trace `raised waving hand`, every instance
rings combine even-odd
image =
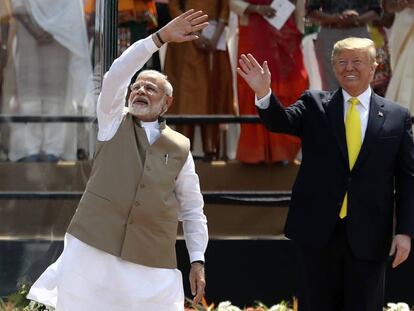
[[[250,52],[248,55],[242,54],[239,60],[239,65],[241,66],[237,68],[238,74],[247,82],[250,87],[256,94],[259,99],[265,96],[269,91],[271,83],[271,74],[266,61],[265,60],[261,66],[258,62],[253,56]]]

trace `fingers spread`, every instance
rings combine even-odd
[[[188,10],[179,17],[183,18],[187,18],[193,14],[194,10],[195,9],[190,9]],[[199,10],[198,12],[200,12]]]
[[[237,70],[236,68],[238,74],[245,80],[247,80],[247,76],[242,69],[238,67]]]
[[[184,42],[191,41],[199,39],[199,36],[194,34],[187,34],[189,35],[185,35],[182,39],[181,42]]]
[[[240,60],[239,58],[239,63],[241,68],[246,74],[250,72],[251,70],[249,62],[247,61],[242,58]]]
[[[187,21],[191,21],[196,18],[204,14],[203,11],[199,10],[195,12],[194,13],[194,9],[192,9],[192,11],[190,14],[183,16]],[[183,13],[185,14],[189,12],[188,10],[187,12]]]
[[[205,14],[199,17],[195,18],[192,20],[190,22],[192,26],[195,26],[201,23],[206,21],[208,17],[209,16]]]
[[[263,69],[265,73],[265,74],[270,75],[271,75],[270,69],[269,69],[267,61],[264,61],[263,65]]]
[[[203,29],[208,26],[208,22],[206,22],[192,26],[192,32],[197,32]]]
[[[261,68],[260,64],[257,61],[253,56],[253,55],[249,53],[248,55],[247,53],[247,56],[251,64],[253,64],[254,67],[258,67]]]

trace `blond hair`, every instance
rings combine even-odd
[[[156,70],[142,70],[138,75],[135,81],[136,81],[141,77],[145,75],[152,75],[157,77],[158,78],[159,78],[165,93],[168,96],[172,96],[173,94],[173,88],[166,75]]]
[[[349,37],[347,38],[336,42],[333,48],[332,53],[331,60],[332,64],[337,55],[344,50],[359,50],[366,51],[372,63],[376,63],[376,51],[374,42],[370,39],[366,38]]]

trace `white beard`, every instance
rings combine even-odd
[[[129,104],[129,113],[134,116],[143,121],[154,121],[158,119],[162,112],[162,106],[155,106],[145,105],[147,106],[139,105],[134,105],[130,103]]]

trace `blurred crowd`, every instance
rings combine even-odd
[[[351,36],[372,38],[376,45],[378,66],[372,85],[374,91],[414,111],[414,0],[335,0],[185,0],[118,0],[118,54],[122,53],[128,46],[156,31],[170,20],[189,8],[201,9],[209,15],[210,24],[195,42],[164,45],[157,54],[148,61],[146,68],[162,71],[168,76],[174,88],[174,104],[168,113],[180,115],[255,115],[254,95],[246,83],[236,75],[237,59],[240,54],[251,53],[261,62],[266,60],[272,73],[271,88],[285,106],[291,105],[307,88],[334,91],[338,86],[330,65],[332,46],[337,41]],[[93,77],[100,74],[99,63],[96,58],[96,0],[0,0],[0,107],[2,115],[67,115],[94,116],[96,97]],[[293,136],[269,133],[261,124],[188,124],[175,127],[192,140],[193,154],[208,161],[234,159],[244,163],[288,163],[300,160],[300,140]],[[19,162],[73,160],[83,159],[93,152],[90,142],[91,125],[81,123],[38,123],[0,123],[0,159]]]

